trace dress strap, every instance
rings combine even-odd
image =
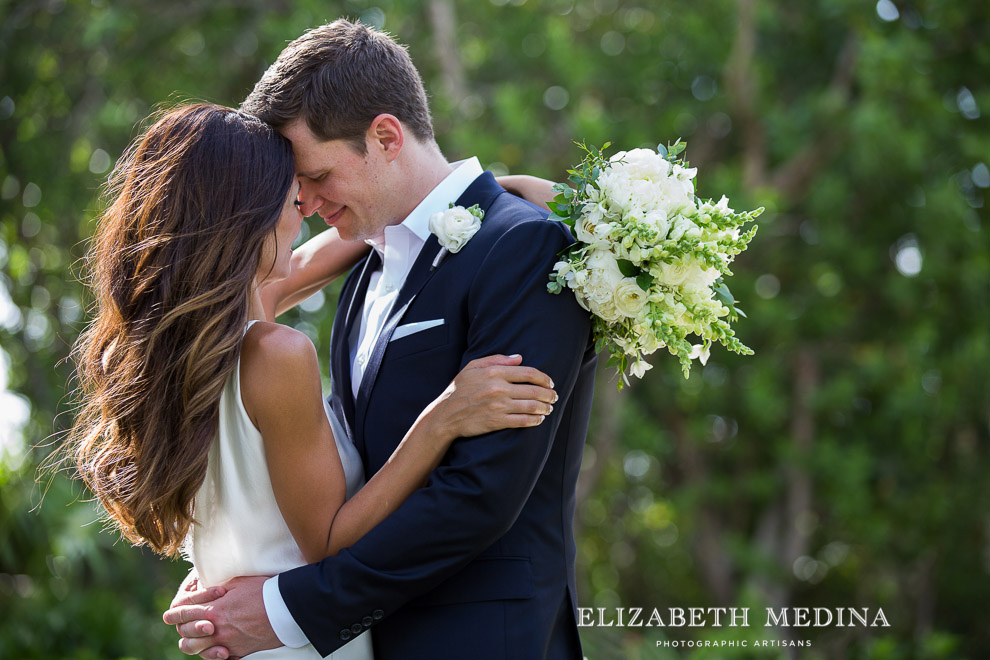
[[[252,319],[247,322],[244,328],[243,334],[247,334],[246,333],[251,326],[255,323],[259,321],[258,319]]]

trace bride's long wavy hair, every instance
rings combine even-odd
[[[264,243],[274,232],[295,174],[290,143],[267,125],[247,114],[212,104],[193,104],[160,112],[156,121],[125,151],[105,186],[106,203],[86,258],[87,277],[95,298],[95,317],[74,346],[80,408],[66,446],[79,474],[105,508],[111,521],[131,543],[146,544],[160,554],[177,555],[193,520],[193,500],[206,475],[209,450],[217,431],[219,398],[238,359],[251,289],[260,269]]]

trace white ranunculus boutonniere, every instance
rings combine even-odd
[[[443,247],[432,264],[432,269],[436,268],[448,253],[456,253],[460,251],[481,227],[481,223],[484,213],[477,204],[467,208],[451,204],[449,209],[434,214],[430,217],[429,224],[430,231],[437,236],[439,244]]]

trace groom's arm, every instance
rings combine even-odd
[[[497,353],[521,353],[525,364],[539,369],[552,378],[560,398],[553,412],[540,427],[507,430],[454,442],[443,465],[432,472],[428,485],[414,493],[399,509],[349,549],[317,563],[280,574],[278,584],[286,605],[308,638],[323,655],[335,650],[350,636],[344,631],[366,627],[367,621],[385,617],[411,599],[436,587],[500,538],[512,526],[526,502],[542,470],[581,368],[590,333],[589,315],[577,305],[572,295],[550,295],[545,288],[558,251],[569,243],[569,236],[557,224],[544,221],[520,223],[501,235],[477,271],[467,304],[472,320],[462,366],[474,358]]]

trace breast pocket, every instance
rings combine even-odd
[[[410,335],[404,330],[404,326],[399,326],[393,333],[393,337],[389,342],[386,349],[386,356],[391,360],[402,358],[448,345],[448,337],[449,327],[446,322],[419,330],[415,330]]]

